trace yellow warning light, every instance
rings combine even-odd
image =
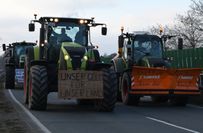
[[[124,29],[123,25],[122,27],[121,25],[121,33],[123,33]]]
[[[159,27],[160,34],[164,33],[163,32],[163,28],[161,24]]]

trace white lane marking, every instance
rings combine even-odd
[[[14,101],[14,102],[20,106],[25,112],[37,125],[44,133],[50,133],[52,132],[48,130],[36,117],[23,106],[15,97],[12,93],[10,89],[8,90],[11,97]]]
[[[146,118],[160,123],[174,127],[180,129],[190,132],[195,133],[201,133],[198,131],[192,130],[187,128],[176,125],[172,124],[173,123],[165,122],[165,121],[154,118],[150,117],[146,117]]]
[[[203,107],[201,106],[199,106],[191,104],[187,104],[188,108],[189,107],[201,109],[203,109]]]

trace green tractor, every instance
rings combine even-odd
[[[37,110],[45,110],[47,106],[47,97],[50,92],[58,92],[58,97],[61,99],[75,99],[81,103],[89,103],[93,104],[96,109],[100,111],[113,111],[116,101],[117,94],[116,89],[116,75],[111,68],[111,64],[106,64],[101,61],[99,53],[95,46],[93,46],[90,40],[90,28],[98,26],[102,26],[101,33],[102,31],[102,35],[106,35],[107,31],[106,25],[102,23],[95,23],[94,18],[90,19],[72,18],[46,17],[42,17],[37,20],[35,15],[35,19],[30,22],[29,27],[29,31],[35,31],[35,23],[39,23],[41,25],[40,32],[39,47],[35,47],[27,49],[26,53],[24,69],[24,97],[25,95],[24,101],[30,109]]]
[[[25,54],[26,48],[31,47],[32,47],[37,44],[28,42],[23,41],[25,42],[18,42],[10,44],[7,47],[4,43],[2,46],[4,52],[5,50],[4,56],[4,60],[6,75],[5,84],[5,88],[8,89],[14,89],[15,87],[15,82],[18,86],[22,85],[23,81],[23,73]]]
[[[122,100],[124,104],[129,105],[138,105],[140,97],[145,96],[151,96],[153,101],[160,102],[167,102],[169,99],[171,103],[177,105],[186,105],[189,95],[199,95],[200,92],[196,84],[198,78],[201,71],[201,69],[172,69],[171,64],[164,56],[163,52],[164,50],[163,45],[163,41],[172,37],[170,36],[163,36],[161,37],[144,32],[127,33],[123,33],[123,28],[122,33],[118,39],[118,48],[119,46],[118,54],[112,61],[114,69],[117,74],[118,94],[118,100]],[[182,41],[178,41],[180,46],[182,45]]]

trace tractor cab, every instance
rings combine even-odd
[[[22,68],[24,67],[24,63],[26,50],[27,48],[32,47],[37,44],[35,43],[28,42],[22,41],[24,42],[17,42],[10,44],[7,46],[4,44],[2,45],[4,52],[5,50],[4,59],[6,64],[12,63],[14,64],[16,68]]]
[[[102,26],[102,35],[106,35],[107,29],[105,24],[100,23],[96,23],[94,22],[94,18],[90,19],[70,18],[48,17],[41,17],[38,21],[36,18],[30,22],[29,27],[29,31],[34,31],[35,27],[34,23],[37,22],[41,24],[40,33],[40,49],[39,51],[40,59],[43,59],[49,62],[53,62],[55,64],[59,63],[59,69],[80,69],[84,66],[81,65],[84,64],[81,60],[86,60],[88,57],[90,60],[94,60],[100,61],[100,57],[98,52],[95,48],[90,41],[90,27],[94,27],[100,25]],[[89,56],[91,52],[93,56]]]
[[[120,49],[122,51],[119,51],[120,55],[121,56],[125,59],[129,67],[134,65],[138,66],[153,67],[160,67],[165,66],[165,64],[163,58],[163,46],[161,38],[155,35],[151,35],[148,33],[142,32],[144,33],[136,33],[136,32],[131,34],[129,33],[123,34],[119,36],[120,43],[119,46],[121,46]]]
[[[15,58],[16,66],[17,67],[23,68],[24,66],[25,57],[26,51],[27,48],[32,47],[36,45],[35,43],[21,42],[19,43],[13,43],[12,45],[14,46],[14,50],[13,53]]]

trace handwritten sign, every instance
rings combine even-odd
[[[24,81],[24,69],[15,69],[15,79],[17,83],[23,83]]]
[[[77,70],[71,71],[59,70],[58,77],[58,86],[59,90],[58,94],[59,98],[63,98],[64,99],[68,98],[87,99],[98,99],[103,98],[103,73],[99,71],[83,71]]]

